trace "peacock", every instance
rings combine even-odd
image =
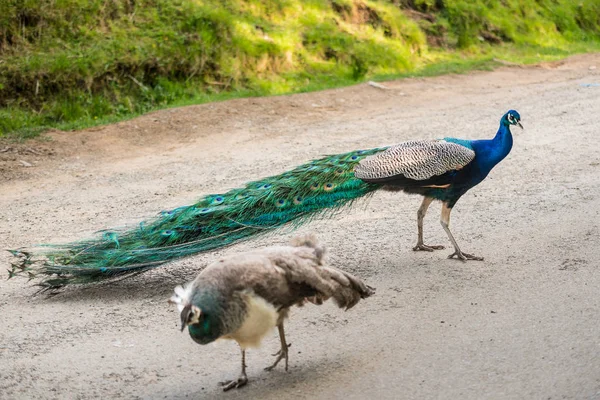
[[[296,305],[301,306],[308,302],[320,305],[331,297],[340,308],[350,309],[361,300],[373,294],[374,290],[349,273],[323,264],[324,250],[314,235],[310,234],[293,239],[291,246],[274,246],[238,254],[223,258],[205,267],[194,281],[184,287],[178,286],[169,302],[177,305],[180,315],[182,332],[187,326],[191,338],[202,346],[221,338],[235,340],[241,348],[241,373],[238,379],[221,382],[224,391],[247,385],[245,354],[247,348],[259,346],[262,339],[277,326],[281,347],[273,364],[264,370],[271,371],[281,360],[285,360],[285,370],[288,370],[288,344],[285,336],[284,321],[288,316],[290,307]]]
[[[378,190],[400,191],[425,197],[417,213],[418,239],[414,251],[433,251],[444,247],[425,244],[423,238],[423,219],[432,200],[442,202],[441,223],[455,251],[449,256],[465,261],[484,259],[461,250],[449,228],[450,214],[457,201],[470,189],[484,180],[493,167],[509,154],[513,143],[510,126],[522,127],[520,113],[511,109],[501,117],[499,128],[494,138],[489,140],[469,140],[447,137],[442,139],[406,141],[393,146],[354,151],[313,160],[281,174],[254,181],[225,193],[205,195],[194,204],[162,212],[156,217],[129,228],[103,231],[91,239],[63,244],[54,244],[10,251],[15,256],[8,276],[27,275],[30,279],[41,278],[39,284],[45,289],[56,289],[69,284],[81,284],[97,282],[112,277],[138,273],[179,258],[231,245],[235,243],[272,232],[284,226],[294,228],[315,218],[335,215],[352,205],[358,199],[368,197]]]

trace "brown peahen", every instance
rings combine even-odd
[[[177,305],[180,313],[182,331],[187,327],[190,335],[195,342],[204,345],[219,339],[233,339],[240,345],[242,356],[240,378],[221,383],[225,391],[243,386],[248,382],[246,373],[245,352],[247,348],[258,347],[262,339],[277,326],[282,347],[275,355],[275,362],[265,370],[272,370],[281,360],[285,360],[285,370],[288,371],[288,346],[284,330],[284,321],[288,316],[290,307],[296,305],[301,306],[307,302],[318,304],[332,298],[340,308],[350,309],[360,301],[374,293],[372,289],[350,274],[323,264],[324,249],[312,235],[295,238],[291,246],[274,246],[235,255],[221,259],[207,266],[196,279],[184,288],[180,286],[175,288],[175,294],[169,301]]]

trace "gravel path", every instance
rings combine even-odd
[[[600,54],[573,57],[563,62],[524,68],[504,67],[496,71],[386,82],[387,90],[365,85],[316,93],[234,101],[160,111],[130,121],[75,133],[53,132],[49,140],[0,146],[0,191],[0,248],[10,248],[36,243],[79,239],[103,228],[131,223],[165,209],[189,203],[202,194],[222,191],[258,177],[277,173],[319,155],[384,145],[410,139],[442,137],[492,138],[501,115],[512,107],[522,114],[525,131],[516,130],[514,150],[481,184],[459,201],[452,216],[454,234],[464,250],[486,257],[483,263],[446,260],[449,249],[433,253],[413,253],[419,197],[380,192],[340,218],[315,222],[300,231],[315,231],[328,246],[330,263],[357,274],[377,289],[377,294],[345,313],[330,305],[296,308],[286,329],[290,343],[290,370],[262,371],[279,345],[275,331],[260,349],[247,352],[249,386],[223,395],[216,382],[238,376],[239,356],[236,344],[227,341],[200,347],[178,329],[178,314],[166,301],[174,286],[193,278],[204,265],[217,256],[272,243],[286,243],[290,233],[250,242],[221,251],[179,261],[142,275],[108,285],[68,290],[53,297],[33,296],[36,290],[22,279],[7,280],[6,267],[0,270],[0,399],[156,398],[301,399],[596,399],[600,397],[600,87],[600,71]],[[449,244],[439,222],[439,205],[433,204],[424,224],[427,242]],[[0,266],[8,265],[8,253],[2,252]]]

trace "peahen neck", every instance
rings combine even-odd
[[[209,287],[200,287],[192,297],[192,304],[198,306],[202,311],[202,316],[199,323],[187,326],[189,333],[193,340],[200,344],[206,344],[214,341],[220,337],[223,333],[223,322],[222,318],[227,312],[223,299],[218,291]]]

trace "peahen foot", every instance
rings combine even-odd
[[[272,354],[272,356],[279,356],[281,354],[282,350],[281,349],[275,353]],[[287,345],[288,348],[291,347],[292,344],[290,343],[288,344]]]
[[[443,245],[426,245],[422,243],[417,243],[417,245],[413,247],[413,251],[425,251],[432,252],[435,250],[441,250],[445,248]]]
[[[471,254],[465,253],[459,250],[456,250],[456,251],[448,256],[448,259],[451,259],[455,257],[465,262],[468,260],[483,261],[484,259],[483,257],[479,257]]]
[[[244,386],[248,383],[248,379],[246,373],[245,353],[245,349],[241,347],[241,371],[240,375],[237,380],[230,380],[222,382],[219,382],[219,386],[223,386],[223,391],[228,391],[234,388],[240,388]]]
[[[275,368],[282,359],[285,359],[285,371],[289,370],[288,369],[288,360],[289,358],[288,353],[288,349],[291,345],[291,343],[285,346],[285,349],[282,345],[282,348],[277,352],[272,355],[277,357],[274,363],[270,366],[265,368],[266,371],[270,371]]]
[[[230,380],[222,382],[219,382],[219,385],[223,386],[223,391],[227,391],[234,388],[240,388],[244,386],[249,382],[245,373],[244,373],[240,375],[240,377],[236,380]]]

